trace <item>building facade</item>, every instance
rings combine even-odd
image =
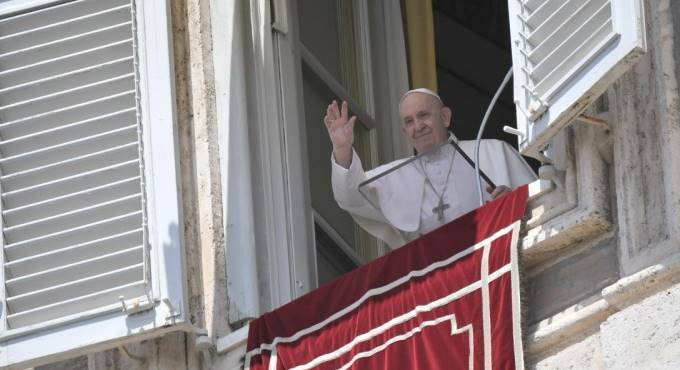
[[[9,368],[74,369],[239,369],[244,352],[248,321],[387,251],[385,246],[358,229],[347,215],[335,208],[330,190],[330,145],[321,122],[325,105],[333,98],[346,99],[359,118],[356,148],[363,161],[372,166],[412,153],[399,130],[396,108],[401,93],[416,84],[437,84],[422,63],[433,63],[435,50],[420,50],[411,45],[434,36],[421,31],[423,2],[363,1],[244,0],[236,1],[160,0],[109,3],[94,1],[0,0],[0,36],[0,64],[0,145],[3,193],[4,275],[0,360]],[[577,102],[586,109],[542,134],[518,122],[517,129],[550,145],[540,147],[544,162],[538,182],[533,183],[521,245],[524,303],[525,364],[534,369],[669,369],[680,368],[680,189],[680,111],[679,70],[680,4],[669,0],[625,1],[640,4],[645,49],[617,64]],[[35,254],[20,252],[44,235],[44,227],[62,227],[47,235],[58,244],[61,232],[120,217],[106,213],[85,213],[84,220],[64,218],[95,206],[56,209],[52,214],[40,213],[60,199],[80,199],[92,190],[65,187],[64,194],[45,199],[34,213],[13,213],[36,202],[12,204],[11,173],[48,165],[22,161],[47,147],[52,158],[73,145],[102,137],[112,151],[128,143],[115,138],[129,126],[113,126],[101,131],[77,131],[77,122],[105,120],[116,112],[98,112],[96,117],[66,117],[60,125],[43,129],[53,141],[30,141],[43,132],[12,131],[12,127],[34,117],[33,110],[21,117],[22,104],[47,101],[46,114],[80,104],[80,100],[49,103],[65,91],[84,91],[82,101],[115,98],[129,91],[135,97],[119,108],[137,118],[130,127],[139,173],[93,186],[117,198],[97,198],[95,205],[140,198],[129,208],[115,208],[116,212],[144,214],[139,224],[141,241],[129,248],[56,264],[66,247],[50,254],[35,244]],[[83,66],[64,63],[63,72],[36,77],[26,66],[39,65],[41,46],[64,41],[63,54],[44,59],[59,66],[60,58],[101,49],[89,36],[101,33],[106,47],[129,41],[130,48]],[[24,300],[37,292],[70,291],[100,276],[113,285],[96,286],[98,291],[112,291],[105,304],[90,299],[90,294]],[[108,192],[122,180],[139,178],[142,194]],[[116,271],[133,271],[140,274],[121,275],[146,284],[138,291],[114,280]],[[95,96],[98,90],[79,90],[120,80],[130,82]],[[509,1],[511,13],[518,4],[534,9],[556,1]],[[105,71],[120,60],[126,66],[87,81],[88,71]],[[22,273],[23,258],[33,266],[44,259],[55,264]],[[59,163],[91,153],[65,151]],[[76,16],[59,14],[59,6],[82,9]],[[50,35],[78,23],[78,34]],[[97,162],[93,171],[129,161],[124,155],[118,163]],[[78,233],[89,237],[74,244],[101,243],[95,234]],[[11,148],[15,136],[34,149]],[[581,1],[576,5],[601,4],[603,10],[611,1]],[[117,40],[116,27],[131,30]],[[492,76],[500,83],[505,66]],[[27,46],[20,43],[24,34],[32,36]],[[609,18],[621,24],[615,9]],[[123,264],[111,272],[105,266]],[[34,231],[24,224],[41,226]]]

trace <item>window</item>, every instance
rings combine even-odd
[[[333,100],[348,102],[354,114],[359,117],[354,132],[354,147],[364,166],[371,168],[377,165],[378,144],[375,117],[372,112],[373,96],[371,79],[370,48],[367,25],[360,23],[362,13],[367,13],[367,8],[360,6],[356,1],[299,1],[297,8],[300,37],[297,46],[301,49],[303,102],[305,113],[305,132],[307,143],[308,181],[310,185],[311,204],[314,214],[315,229],[319,229],[321,233],[314,232],[317,261],[338,256],[337,264],[342,264],[341,260],[349,258],[364,262],[382,253],[375,239],[358,226],[347,212],[340,209],[334,199],[331,188],[330,154],[332,149],[326,128],[321,124],[327,105]],[[328,263],[317,264],[317,278],[324,280],[339,276],[339,270],[320,270],[332,266]],[[328,248],[332,248],[323,234],[334,236],[336,253],[327,253]]]
[[[69,1],[7,1],[0,4],[0,179],[3,239],[0,338],[0,365],[31,365],[89,350],[88,346],[130,338],[136,334],[155,335],[185,321],[180,234],[179,199],[175,161],[174,120],[166,3],[123,0]]]
[[[235,327],[267,310],[273,309],[315,288],[318,280],[317,252],[327,259],[340,258],[333,266],[345,269],[355,263],[380,252],[364,233],[358,233],[350,217],[325,207],[328,203],[337,208],[330,194],[330,142],[322,124],[323,108],[333,98],[351,100],[355,112],[362,110],[363,127],[357,127],[363,158],[372,164],[408,155],[410,151],[396,123],[396,107],[401,94],[408,88],[404,47],[401,26],[400,5],[392,1],[337,1],[325,2],[275,0],[228,4],[217,2],[212,7],[217,119],[220,135],[223,194],[225,202],[225,230],[230,323]],[[320,193],[310,189],[310,172],[318,180]],[[334,35],[324,45],[319,33],[323,31]],[[341,43],[352,46],[344,49],[349,55],[339,55],[337,46]],[[351,33],[338,34],[338,28],[351,29]],[[372,122],[385,127],[373,131]],[[371,47],[353,47],[369,43]],[[322,8],[328,12],[314,12]]]
[[[553,136],[591,103],[646,50],[643,4],[641,0],[583,0],[573,1],[545,0],[510,0],[509,8],[514,78],[514,97],[517,110],[518,129],[525,135],[520,138],[520,148],[524,154],[540,159],[544,158],[541,152]]]

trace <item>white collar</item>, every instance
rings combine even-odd
[[[449,134],[448,140],[439,145],[424,153],[421,157],[423,162],[428,163],[435,162],[445,158],[449,158],[455,151],[452,145],[449,143],[454,140],[457,141],[456,137],[452,134]]]

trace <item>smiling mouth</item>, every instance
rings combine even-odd
[[[422,133],[415,136],[415,139],[421,139],[421,138],[429,136],[432,132],[433,131],[429,130],[427,131]]]

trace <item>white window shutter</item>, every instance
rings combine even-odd
[[[0,365],[31,365],[89,350],[89,346],[118,339],[127,341],[136,333],[153,334],[151,329],[183,322],[184,305],[174,128],[167,5],[165,1],[98,0],[42,1],[11,2],[4,8],[12,10],[0,14],[0,205],[3,238],[0,340]]]
[[[646,51],[643,0],[508,0],[509,4],[514,80],[514,94],[517,111],[517,124],[524,137],[520,137],[520,148],[524,154],[541,159],[540,152],[557,132],[579,114],[614,81],[631,66],[634,60]]]

